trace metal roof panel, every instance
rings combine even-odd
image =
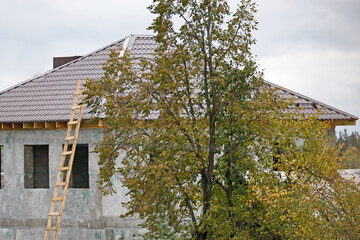
[[[81,80],[83,84],[87,78],[96,79],[100,79],[103,74],[103,64],[109,57],[110,50],[115,49],[125,44],[126,37],[80,58],[51,70],[5,90],[0,92],[0,122],[33,122],[56,121],[68,121],[70,114],[70,109],[78,80]],[[264,82],[277,89],[277,93],[286,98],[291,98],[295,99],[294,104],[291,109],[303,108],[299,111],[306,114],[316,113],[318,107],[324,112],[319,119],[330,120],[349,120],[356,121],[357,117],[282,87],[265,81]],[[159,45],[155,41],[153,36],[149,35],[131,35],[127,43],[130,54],[136,58],[152,58],[155,48]],[[90,119],[89,108],[84,107],[83,120]]]

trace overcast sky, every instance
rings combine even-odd
[[[257,18],[259,22],[259,29],[255,34],[257,42],[253,49],[265,74],[267,80],[295,91],[357,116],[360,116],[360,0],[259,0]],[[52,56],[63,56],[84,55],[133,33],[152,33],[146,30],[153,18],[146,8],[151,2],[146,0],[35,0],[0,0],[0,91],[48,70],[52,69]],[[360,126],[346,128],[360,132]]]

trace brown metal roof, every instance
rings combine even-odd
[[[100,79],[103,74],[102,64],[108,59],[110,49],[116,49],[119,45],[125,47],[130,50],[132,55],[136,57],[150,57],[157,45],[152,35],[132,35],[131,36],[120,40],[91,53],[60,66],[45,73],[0,92],[0,123],[40,122],[68,121],[70,114],[70,108],[72,104],[74,91],[78,80],[85,82],[86,78],[96,79]],[[302,95],[271,83],[267,82],[270,86],[278,88],[278,93],[295,99],[294,110],[299,104],[302,108],[301,113],[313,113],[319,108],[323,111],[323,115],[319,118],[322,120],[331,120],[344,121],[346,126],[350,122],[355,123],[357,117]],[[90,119],[89,109],[84,107],[84,111],[83,120]]]
[[[267,84],[272,87],[277,89],[277,93],[285,98],[291,99],[294,101],[291,110],[297,111],[302,114],[306,115],[318,113],[316,111],[320,110],[322,114],[317,118],[320,120],[334,120],[336,125],[355,125],[355,121],[359,118],[355,116],[333,107],[298,93],[275,84],[267,81],[263,81]]]

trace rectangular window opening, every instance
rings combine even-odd
[[[24,148],[24,187],[29,189],[42,188],[49,188],[49,145],[25,145]]]
[[[74,159],[73,165],[68,187],[73,188],[89,188],[89,155],[88,144],[77,144]],[[67,155],[65,162],[65,166],[68,166],[68,163],[70,159],[70,155]],[[72,147],[71,143],[68,147],[68,151],[71,151]],[[65,181],[66,174],[63,174],[63,181]]]
[[[3,189],[4,187],[4,172],[3,168],[4,164],[4,146],[2,145],[0,145],[0,189]]]

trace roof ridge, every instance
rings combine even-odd
[[[155,35],[153,34],[130,34],[130,36],[139,37],[155,37]]]
[[[107,48],[108,48],[123,41],[127,38],[131,37],[134,34],[132,34],[128,36],[109,44],[103,47],[89,53],[79,58],[67,63],[60,66],[56,68],[51,69],[43,73],[26,80],[19,83],[15,85],[0,91],[0,95],[11,90],[28,83],[33,81],[41,77],[45,77],[45,76],[62,68],[66,66],[70,65],[83,59],[93,55],[94,54],[104,50]]]
[[[336,111],[340,113],[351,117],[357,120],[358,120],[358,117],[354,116],[355,115],[350,114],[339,109],[326,104],[311,98],[294,91],[276,84],[273,83],[265,80],[263,80],[263,82],[269,85],[271,85],[275,87],[291,93],[292,94],[296,95],[309,101],[311,101],[323,106],[329,109]]]

